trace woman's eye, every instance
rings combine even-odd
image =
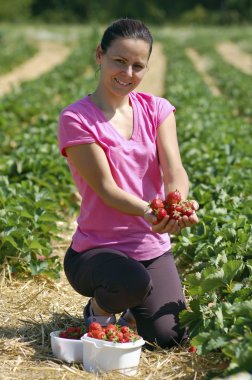
[[[134,65],[134,68],[138,71],[142,70],[143,68],[143,66],[139,65]]]

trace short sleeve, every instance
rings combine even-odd
[[[58,137],[58,142],[60,151],[63,156],[66,156],[66,152],[65,149],[70,146],[88,143],[92,143],[96,141],[94,137],[91,133],[88,128],[86,128],[83,122],[79,117],[78,114],[73,111],[69,110],[63,110],[60,114],[59,118]]]
[[[156,97],[156,114],[157,120],[156,118],[157,124],[157,128],[162,124],[164,120],[168,117],[171,112],[175,112],[176,110],[175,108],[167,99],[159,97]]]

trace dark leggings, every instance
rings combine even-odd
[[[68,281],[75,290],[82,295],[89,297],[95,297],[98,305],[107,312],[117,314],[129,308],[136,319],[138,333],[148,342],[155,343],[163,348],[173,346],[182,342],[186,337],[186,330],[179,328],[179,312],[185,308],[185,301],[180,280],[174,260],[170,251],[157,258],[145,261],[137,261],[118,251],[104,248],[94,249],[79,253],[69,247],[64,260],[64,268]]]

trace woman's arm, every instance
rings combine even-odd
[[[178,144],[175,118],[174,113],[171,113],[163,123],[159,127],[157,131],[157,146],[160,163],[163,174],[164,185],[166,194],[177,189],[181,192],[182,199],[187,199],[189,188],[189,182],[187,174],[182,163]],[[193,225],[198,222],[198,218],[195,212],[191,217],[184,216],[179,221],[173,220],[168,221],[168,216],[163,219],[160,223],[152,228],[157,232],[164,233],[166,232],[171,233],[178,233],[181,228]],[[198,208],[197,202],[195,201],[196,208]]]
[[[160,163],[162,170],[165,189],[165,195],[172,191],[175,191],[177,188],[181,193],[182,199],[186,199],[188,195],[189,187],[189,182],[187,174],[184,168],[182,163],[178,144],[176,127],[176,123],[173,111],[168,117],[159,127],[157,131],[157,144],[158,152]]]
[[[66,152],[69,159],[79,174],[104,202],[104,203],[113,208],[126,214],[140,216],[144,216],[145,212],[148,208],[148,202],[144,201],[133,195],[119,188],[114,180],[105,154],[102,148],[97,143],[92,143],[90,144],[84,144],[73,146],[66,148]]]

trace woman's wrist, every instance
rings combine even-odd
[[[150,214],[152,210],[149,203],[146,203],[145,207],[143,211],[143,215],[141,216],[145,217],[145,215]]]

